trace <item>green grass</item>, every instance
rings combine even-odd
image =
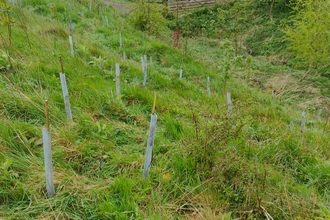
[[[159,36],[148,36],[142,41],[142,32],[132,27],[127,16],[123,16],[99,2],[93,1],[93,10],[89,11],[89,1],[70,1],[71,11],[68,2],[60,0],[53,2],[28,0],[20,7],[14,7],[10,15],[15,22],[12,28],[12,45],[8,44],[6,26],[0,26],[1,39],[0,46],[1,57],[10,56],[13,66],[5,59],[0,61],[5,68],[0,67],[0,199],[0,218],[9,219],[192,219],[195,211],[198,219],[265,219],[265,210],[275,219],[329,219],[329,169],[328,132],[330,128],[324,117],[328,114],[323,103],[314,106],[313,100],[322,94],[327,95],[327,80],[313,78],[301,85],[295,82],[303,73],[263,57],[252,57],[251,66],[247,62],[247,56],[245,52],[233,57],[233,43],[228,40],[216,40],[203,37],[189,38],[187,54],[171,47],[171,31],[164,26]],[[44,112],[44,102],[47,98],[49,103],[55,189],[55,197],[46,198],[41,132],[46,123]],[[155,91],[157,95],[156,110],[158,117],[151,171],[148,179],[142,178],[142,168],[147,141],[150,117]],[[59,56],[63,58],[73,116],[73,123],[66,119],[59,75],[61,71]],[[153,65],[148,67],[147,87],[142,87],[143,76],[140,58],[145,54],[153,57]],[[121,97],[115,97],[115,62],[121,63]],[[72,19],[74,29],[73,38],[76,56],[71,58],[69,49],[69,15]],[[225,84],[230,90],[233,101],[233,112],[229,118],[225,97]],[[307,111],[306,132],[300,132],[301,109]],[[248,67],[252,78],[261,79],[264,88],[246,79]],[[211,76],[211,97],[206,96],[206,77]],[[321,121],[317,120],[316,111],[319,107],[325,109]],[[119,48],[119,31],[122,31],[124,48]],[[279,90],[274,100],[271,96],[270,89]],[[183,68],[183,79],[179,80],[179,68]],[[109,18],[109,27],[104,20],[104,15]],[[127,62],[122,59],[123,51],[127,56]],[[324,90],[315,90],[316,86]]]

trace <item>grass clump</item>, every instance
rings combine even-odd
[[[12,19],[24,18],[24,29],[14,25],[12,29],[12,43],[5,38],[0,41],[0,93],[0,122],[0,200],[1,217],[8,219],[185,219],[195,218],[216,219],[222,218],[263,219],[267,214],[276,219],[328,219],[329,183],[328,123],[323,119],[317,120],[311,105],[304,102],[301,87],[291,82],[288,78],[282,79],[284,73],[291,72],[298,77],[302,72],[278,64],[264,57],[247,56],[246,50],[237,50],[238,37],[233,41],[224,38],[238,36],[238,28],[223,36],[222,40],[206,38],[206,35],[189,39],[187,50],[171,48],[170,30],[163,24],[159,23],[155,30],[161,30],[156,37],[151,34],[155,32],[147,26],[142,29],[151,33],[141,38],[141,30],[135,30],[128,20],[99,1],[68,2],[57,0],[51,4],[46,2],[28,0],[20,7],[13,6]],[[46,198],[41,131],[45,125],[44,102],[47,98],[49,102],[55,188],[55,197]],[[150,116],[155,92],[157,93],[156,111],[158,118],[155,143],[151,171],[148,179],[142,178],[142,167],[147,141]],[[72,122],[66,119],[59,75],[61,71],[59,60],[60,55],[63,59],[73,117]],[[152,65],[148,62],[148,77],[146,86],[142,87],[143,74],[140,61],[143,55],[154,58]],[[115,98],[115,63],[121,63],[121,96]],[[70,16],[73,23],[73,39],[76,52],[75,57],[71,57],[68,42]],[[305,133],[300,132],[301,104],[305,104],[307,115]],[[227,91],[231,92],[233,107],[229,113],[225,95]],[[211,77],[211,96],[206,95],[206,78]],[[303,87],[304,91],[309,91],[308,99],[319,95],[313,89]],[[191,15],[204,15],[212,12],[205,9]],[[7,28],[0,25],[0,33],[6,36]],[[119,48],[119,31],[123,38],[123,47]],[[210,37],[216,34],[207,22]],[[183,78],[179,80],[179,71],[182,67]],[[273,98],[269,89],[278,91]],[[261,82],[257,84],[249,78],[257,78]],[[122,59],[124,51],[127,55],[126,60]],[[104,15],[110,20],[106,24]]]

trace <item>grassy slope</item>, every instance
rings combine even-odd
[[[228,58],[228,51],[221,42],[199,39],[189,41],[189,57],[184,57],[181,51],[175,50],[153,37],[147,37],[147,41],[142,41],[142,33],[135,30],[120,16],[110,8],[102,7],[102,18],[95,7],[89,12],[89,1],[71,2],[72,12],[65,0],[52,3],[44,1],[24,1],[24,8],[15,10],[12,43],[8,50],[15,66],[14,72],[2,72],[0,79],[0,112],[1,116],[0,139],[0,211],[0,217],[11,219],[162,219],[190,218],[195,210],[199,219],[218,219],[232,212],[232,217],[264,219],[263,206],[274,219],[312,218],[317,216],[326,219],[330,216],[325,206],[329,204],[329,177],[328,126],[309,115],[306,134],[300,133],[300,114],[295,108],[277,100],[272,100],[270,95],[247,83],[244,78],[249,67],[245,60],[232,67],[230,85],[234,106],[232,117],[228,119],[224,95],[223,70],[216,66]],[[45,124],[44,99],[49,99],[56,196],[46,200],[42,147],[40,143],[41,131]],[[148,181],[142,178],[142,168],[154,91],[157,92],[157,109],[158,118],[153,165]],[[70,123],[66,119],[58,74],[60,70],[59,56],[63,57],[74,121]],[[142,76],[140,58],[144,54],[153,57],[153,66],[149,68],[149,78],[146,88],[141,88]],[[251,66],[252,74],[274,69],[283,72],[285,68],[254,59]],[[114,65],[120,61],[122,74],[122,94],[121,98],[115,98]],[[74,22],[74,40],[77,57],[71,58],[68,46],[68,28],[69,14]],[[211,89],[212,97],[206,97],[206,76],[212,77]],[[118,33],[122,29],[125,48],[119,49]],[[184,80],[178,80],[179,67],[184,68]],[[126,62],[120,58],[124,50],[129,58]],[[166,29],[161,39],[170,42]],[[1,25],[0,31],[6,37],[6,29]],[[108,16],[110,26],[106,26],[104,16]],[[27,37],[20,25],[26,28]],[[93,60],[95,65],[87,64]],[[4,40],[1,45],[4,51]]]

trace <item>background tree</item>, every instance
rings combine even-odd
[[[253,0],[255,1],[251,1],[252,6],[256,8],[258,8],[266,12],[267,11],[268,11],[267,13],[270,21],[273,22],[273,17],[274,13],[277,14],[280,12],[278,11],[287,12],[287,5],[290,4],[295,4],[293,3],[297,0]]]
[[[288,48],[295,60],[297,67],[308,69],[304,76],[299,80],[302,81],[310,72],[315,71],[320,72],[330,68],[330,26],[329,28],[330,21],[330,1],[326,0],[297,0],[293,8],[295,13],[291,18],[292,26],[288,27],[284,32],[287,36],[285,38],[289,44]]]
[[[10,45],[11,43],[11,31],[13,22],[11,17],[11,13],[12,9],[11,5],[7,2],[3,0],[0,0],[0,24],[7,27],[8,35],[8,40]]]
[[[132,23],[134,27],[149,34],[157,34],[161,31],[160,29],[162,24],[166,23],[166,19],[162,16],[165,11],[165,6],[154,3],[148,3],[147,1],[143,0],[139,0],[136,4],[135,8],[133,12],[130,17]]]

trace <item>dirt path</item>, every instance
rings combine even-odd
[[[105,4],[110,6],[122,14],[127,14],[131,13],[134,9],[132,4],[130,3],[115,2],[108,0],[104,0],[104,2]]]

